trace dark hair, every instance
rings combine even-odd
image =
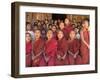
[[[31,34],[27,32],[26,31],[26,35],[28,35],[32,38]]]
[[[54,24],[52,24],[52,27],[56,26],[55,27],[57,30],[57,26]]]
[[[59,31],[63,32],[63,36],[64,34],[64,32],[62,30],[58,29],[57,31],[57,35]]]
[[[37,29],[33,32],[40,31],[41,34],[41,30],[39,29]]]
[[[47,32],[50,31],[54,32],[51,30],[53,29],[48,29]]]
[[[89,26],[90,25],[89,20],[90,19],[87,18],[83,19],[81,24],[83,24],[85,21],[88,22]]]

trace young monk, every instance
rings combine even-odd
[[[26,23],[26,32],[31,34],[32,38],[33,41],[34,39],[34,33],[32,29],[31,23]]]
[[[65,25],[66,35],[65,36],[67,40],[69,39],[69,35],[71,30],[73,30],[73,28],[69,19],[67,17],[65,20]]]
[[[81,45],[80,52],[81,50],[82,60],[83,64],[89,64],[89,51],[90,47],[89,44],[90,40],[89,29],[88,30],[89,26],[89,22],[86,18],[85,20],[83,20],[82,24],[82,28],[80,33],[81,39]]]
[[[59,25],[60,30],[62,30],[64,34],[64,35],[66,39],[66,34],[67,34],[64,23],[62,22],[60,22]]]
[[[32,43],[31,38],[32,40],[31,35],[30,33],[26,33],[26,67],[31,67],[32,65],[32,56],[31,58],[32,54]]]
[[[59,30],[57,33],[58,40],[58,44],[56,58],[56,65],[64,65],[68,64],[68,58],[67,54],[68,46],[67,40],[65,39],[63,31]]]
[[[40,63],[43,51],[44,46],[44,42],[41,38],[41,31],[39,30],[35,30],[35,39],[33,43],[33,49],[32,62],[32,66],[40,66]]]
[[[53,34],[52,30],[48,30],[47,33],[47,39],[45,44],[44,53],[44,58],[42,58],[41,62],[41,66],[54,66],[55,64],[55,57],[57,50],[57,41],[53,38]]]
[[[71,65],[78,64],[82,64],[81,56],[80,55],[80,50],[79,52],[80,48],[80,43],[78,39],[76,39],[76,36],[75,31],[72,30],[69,35],[70,37],[68,41],[68,47],[69,61],[70,66]]]
[[[53,32],[53,36],[56,40],[57,38],[57,29],[56,25],[52,25],[52,28],[51,28]]]

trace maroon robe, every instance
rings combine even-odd
[[[53,38],[57,40],[57,32],[53,32]]]
[[[69,35],[70,33],[73,29],[72,25],[70,23],[69,25],[65,25],[65,26],[64,30],[65,28],[64,33],[65,37],[68,41],[69,38]]]
[[[44,53],[45,57],[49,58],[48,62],[47,60],[46,62],[45,58],[42,58],[40,65],[43,66],[54,66],[55,64],[55,57],[57,50],[57,42],[53,37],[51,40],[47,41],[46,40]]]
[[[74,64],[82,64],[81,56],[80,55],[80,50],[79,52],[80,48],[80,41],[77,39],[73,39],[75,40],[69,40],[68,43],[69,47],[68,45],[69,49],[68,47],[69,60],[69,64],[73,65]],[[75,58],[74,55],[76,54],[77,54]],[[70,52],[71,52],[71,53],[70,54]]]
[[[68,43],[67,43],[67,40],[65,38],[62,38],[61,40],[58,40],[58,48],[57,48],[57,54],[56,54],[56,65],[66,65],[67,64],[70,63],[68,62],[68,55],[67,55],[67,50],[68,50]],[[57,55],[60,55],[61,57],[64,57],[65,56],[65,59],[59,59],[57,58]],[[65,55],[66,55],[66,56]]]
[[[81,45],[80,52],[81,50],[82,60],[83,64],[88,64],[89,62],[89,48],[84,44],[82,40],[81,41]],[[84,31],[83,32],[83,36],[85,41],[89,44],[90,39],[89,32],[88,30]]]
[[[30,42],[26,42],[26,67],[31,67],[32,65],[32,55],[31,57],[32,53],[32,43]]]
[[[37,59],[32,60],[32,66],[40,66],[40,62],[42,55],[44,47],[44,41],[41,39],[34,41],[33,44],[33,55],[35,55],[35,56],[39,54],[42,54],[40,55],[36,58]]]

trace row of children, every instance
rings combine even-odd
[[[80,40],[76,38],[76,33],[69,22],[69,20],[67,19],[65,19],[66,25],[62,22],[59,23],[59,29],[57,30],[53,29],[56,27],[52,27],[52,28],[47,30],[45,37],[45,40],[42,36],[42,34],[41,29],[38,29],[34,30],[34,38],[33,40],[32,34],[28,31],[26,31],[26,67],[43,66],[51,66],[66,65],[83,64],[89,64],[89,28],[88,30],[89,26],[89,21],[86,19],[82,21],[82,28],[80,32]]]

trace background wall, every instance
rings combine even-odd
[[[100,23],[99,24],[100,20],[100,15],[99,17],[100,11],[100,0],[1,0],[0,5],[0,80],[15,80],[15,78],[13,78],[10,76],[11,72],[10,73],[11,69],[10,70],[11,66],[11,2],[16,1],[36,2],[43,3],[49,3],[62,4],[66,4],[81,5],[94,6],[98,6],[98,35],[100,35]],[[100,50],[99,49],[98,56],[98,74],[87,74],[75,75],[55,76],[47,77],[31,78],[22,78],[17,80],[34,80],[32,79],[37,80],[86,80],[84,79],[89,80],[100,80],[100,53],[99,55]],[[98,38],[98,44],[100,44],[100,36]],[[100,45],[98,45],[98,50],[100,46]]]

